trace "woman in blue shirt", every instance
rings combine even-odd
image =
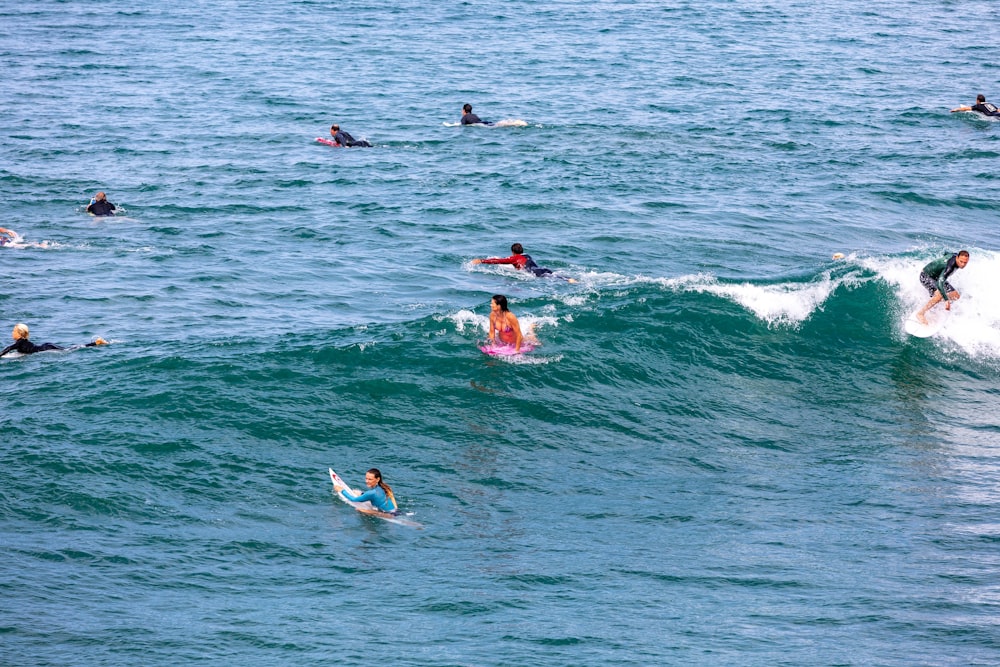
[[[395,515],[398,511],[398,507],[391,489],[382,479],[381,473],[376,467],[367,471],[365,479],[368,490],[356,496],[352,494],[343,486],[334,489],[346,499],[353,502],[370,502],[374,508],[380,512]]]

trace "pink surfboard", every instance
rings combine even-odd
[[[340,147],[340,145],[333,141],[329,139],[321,138],[323,137],[317,137],[316,141],[325,145],[333,147]]]
[[[522,341],[520,352],[515,352],[515,347],[513,344],[499,343],[487,343],[479,345],[479,349],[484,353],[491,356],[512,356],[533,351],[536,345],[528,341]]]

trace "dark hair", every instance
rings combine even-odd
[[[391,489],[382,479],[382,475],[379,469],[373,468],[366,471],[372,474],[378,479],[378,484],[392,501],[394,505],[398,505],[395,500],[394,495]]]
[[[966,250],[961,250],[955,255],[958,257],[969,257],[969,252]]]
[[[463,105],[463,111],[466,113],[471,113],[472,109],[472,105],[467,103]]]
[[[334,124],[331,126],[331,130],[337,131],[341,130],[340,129],[338,124]]]
[[[980,93],[977,97],[977,103],[985,103],[986,99],[984,95]]]
[[[497,294],[492,297],[492,301],[496,302],[500,308],[502,312],[507,312],[509,311],[507,298],[503,295]]]
[[[518,243],[514,243],[511,247],[512,252],[516,254],[523,254],[524,250],[522,244]]]

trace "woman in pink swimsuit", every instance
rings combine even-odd
[[[493,295],[491,302],[491,309],[489,331],[489,339],[494,345],[498,342],[514,346],[516,354],[520,352],[523,340],[522,333],[517,318],[508,308],[507,298],[503,295]]]

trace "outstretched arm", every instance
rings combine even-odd
[[[961,106],[959,107],[951,110],[952,113],[956,112],[960,112],[971,111],[973,107],[969,106]]]

